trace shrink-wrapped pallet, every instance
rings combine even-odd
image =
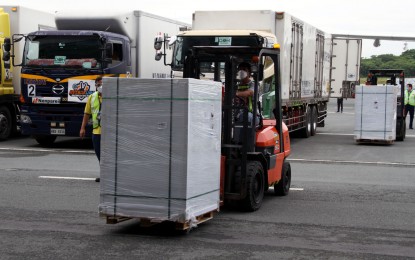
[[[191,79],[147,79],[125,78],[104,78],[103,91],[102,118],[101,161],[100,173],[101,181],[99,210],[101,215],[117,217],[144,218],[154,222],[169,221],[188,222],[205,213],[219,210],[220,151],[221,119],[221,83]]]
[[[383,141],[390,142],[396,139],[397,100],[397,95],[400,89],[396,86],[390,85],[383,86],[361,85],[356,87],[355,104],[355,121],[354,138],[358,141]]]

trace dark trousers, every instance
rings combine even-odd
[[[99,161],[100,161],[100,149],[101,135],[99,134],[93,134],[92,137],[93,146],[95,151],[95,153]]]
[[[337,112],[343,112],[343,98],[341,97],[342,98],[337,98],[337,108],[338,108]]]
[[[408,104],[406,105],[405,106],[405,119],[408,112],[409,112],[410,117],[409,128],[413,128],[414,111],[414,106]]]

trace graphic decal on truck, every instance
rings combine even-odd
[[[96,91],[96,88],[93,80],[69,80],[68,83],[69,90],[68,93],[68,101],[83,103],[86,103],[87,99],[88,96]]]

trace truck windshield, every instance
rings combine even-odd
[[[194,46],[262,46],[262,37],[255,35],[252,36],[178,36],[174,48],[173,53],[172,70],[183,70],[184,60],[189,50]],[[212,67],[210,63],[203,65],[201,67],[202,72],[209,72],[210,68]]]
[[[69,67],[75,67],[92,68],[96,69],[101,68],[102,52],[102,45],[97,36],[69,36],[45,35],[39,36],[28,37],[25,44],[23,60],[23,65],[27,66],[46,67],[54,66]]]

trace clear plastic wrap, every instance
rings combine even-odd
[[[396,140],[397,99],[397,95],[399,91],[399,87],[391,85],[381,86],[361,85],[356,87],[355,104],[355,121],[354,138],[357,140],[391,141]]]
[[[99,212],[102,216],[144,218],[154,222],[169,221],[190,222],[200,215],[219,209],[220,154],[221,118],[221,83],[191,79],[148,79],[126,78],[104,78],[103,87],[101,155],[101,180]]]

